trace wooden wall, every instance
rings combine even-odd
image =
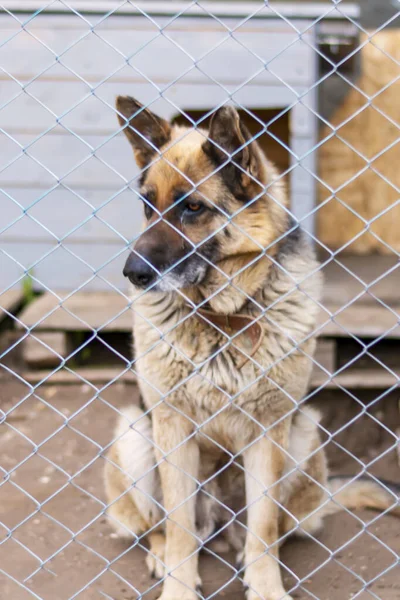
[[[392,248],[398,252],[400,248],[400,82],[400,30],[387,30],[374,35],[369,41],[365,34],[360,41],[364,45],[361,51],[361,77],[356,83],[360,91],[352,89],[344,102],[331,119],[331,126],[323,128],[321,139],[326,141],[322,144],[319,155],[319,175],[324,183],[319,186],[318,199],[321,206],[318,212],[318,238],[332,249],[345,248],[347,252],[362,254],[373,252],[390,253]]]
[[[179,115],[179,107],[196,110],[210,109],[227,99],[227,94],[250,109],[272,109],[293,104],[301,91],[310,87],[315,77],[312,46],[308,29],[300,40],[295,29],[278,19],[246,21],[234,37],[227,35],[227,26],[233,28],[237,22],[230,18],[223,25],[212,19],[187,18],[168,24],[168,35],[159,35],[159,28],[169,22],[169,17],[157,17],[157,25],[143,17],[90,15],[93,30],[86,21],[74,15],[38,14],[22,29],[18,20],[3,11],[0,15],[0,65],[1,104],[0,117],[0,290],[5,289],[32,271],[38,288],[72,289],[85,284],[85,289],[109,289],[110,285],[120,288],[127,287],[122,272],[128,244],[140,231],[142,207],[134,191],[138,172],[125,137],[117,132],[118,126],[113,105],[117,93],[133,94],[167,119]],[[304,107],[302,118],[297,120],[296,136],[306,147],[314,127],[310,112]],[[288,158],[281,146],[266,134],[263,139],[283,168],[287,168]],[[288,142],[288,120],[286,116],[283,135],[272,126],[271,131]],[[298,194],[310,201],[309,186]],[[296,170],[299,181],[304,173],[299,165]],[[193,60],[201,62],[201,68],[194,68]],[[250,127],[260,128],[255,121]]]

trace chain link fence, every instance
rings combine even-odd
[[[69,599],[204,598],[247,595],[249,599],[307,598],[337,600],[345,598],[397,599],[399,451],[398,361],[399,303],[397,296],[399,179],[398,166],[399,4],[333,2],[97,2],[1,2],[0,7],[1,136],[0,319],[1,394],[0,583],[3,598]]]

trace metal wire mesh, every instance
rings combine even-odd
[[[375,465],[399,451],[394,419],[389,424],[378,410],[398,390],[398,371],[392,361],[375,353],[378,343],[397,337],[398,307],[376,293],[376,286],[396,272],[398,252],[373,225],[398,205],[398,200],[368,218],[341,198],[341,192],[370,171],[398,193],[398,186],[376,164],[398,144],[398,135],[371,156],[350,143],[342,129],[370,106],[398,131],[398,122],[376,103],[378,96],[398,82],[398,75],[376,93],[368,94],[345,67],[369,44],[398,67],[398,61],[373,37],[396,23],[398,8],[373,31],[360,25],[358,7],[337,0],[329,3],[244,2],[240,3],[197,2],[70,2],[2,2],[0,66],[4,86],[0,122],[3,144],[0,177],[5,219],[0,221],[1,295],[21,287],[24,305],[36,300],[36,291],[53,299],[46,311],[27,324],[22,313],[4,305],[3,312],[19,333],[0,347],[4,395],[1,399],[2,451],[0,574],[6,598],[133,598],[146,596],[167,599],[224,596],[239,582],[247,587],[248,598],[395,598],[399,588],[392,576],[399,560],[398,549],[379,534],[382,521],[389,530],[398,526],[389,513],[399,507],[396,486],[377,478]],[[258,129],[231,149],[224,142],[230,128],[210,143],[223,158],[209,170],[192,176],[175,158],[194,129],[206,144],[211,116],[224,106],[235,106],[242,122],[252,122]],[[131,296],[122,279],[122,266],[128,254],[147,233],[159,242],[160,227],[187,249],[177,258],[154,265],[149,254],[133,251],[155,274],[148,286]],[[377,275],[365,279],[341,257],[366,232],[397,259]],[[333,138],[360,158],[363,164],[336,188],[323,179],[317,167],[318,152]],[[334,201],[360,220],[358,232],[334,250],[320,238],[316,214]],[[332,262],[359,284],[353,296],[334,306],[321,299],[311,282]],[[356,111],[336,124],[322,110],[324,86],[333,76],[363,99]],[[285,166],[266,183],[242,158],[265,136],[286,154]],[[342,317],[366,296],[387,311],[388,326],[364,337]],[[313,340],[334,323],[336,337],[357,343],[357,351],[330,369],[314,353]],[[368,372],[352,387],[342,375],[360,359],[367,359],[387,376],[382,390],[365,399],[357,392]],[[135,119],[147,110],[186,123],[162,150]],[[232,165],[231,176],[258,190],[236,206],[204,191]],[[336,390],[353,408],[333,431],[312,408],[327,388]],[[186,189],[167,205],[150,200],[144,183],[158,165],[166,180],[174,172]],[[29,339],[57,358],[58,365],[33,377],[13,357]],[[250,236],[245,226],[248,213],[262,217],[259,207],[264,200],[286,225],[265,242]],[[217,223],[196,239],[172,215],[194,198],[195,211],[205,205]],[[206,296],[189,293],[179,279],[190,259],[200,260],[204,273],[213,272],[217,283]],[[119,363],[96,384],[78,362],[95,342]],[[61,312],[74,323],[75,345],[61,352],[42,336],[53,316]],[[253,250],[230,273],[206,248],[224,236],[227,247],[231,238]],[[349,450],[345,437],[366,417],[385,438],[383,449],[372,441],[366,453]],[[352,462],[353,474],[328,487],[322,452],[333,446]],[[134,314],[136,356],[130,357],[105,334],[121,318]],[[281,558],[279,547],[293,532],[307,538],[311,548],[305,566]],[[219,312],[251,315],[232,330],[214,316],[220,294],[240,296],[239,306]],[[275,375],[291,361],[305,382],[309,363],[315,363],[319,373],[310,389],[292,391],[290,368],[282,379]],[[244,284],[246,274],[268,259],[268,289],[263,296]],[[341,513],[323,527],[349,527],[350,534],[333,545],[317,531],[321,514]],[[136,170],[123,134],[133,130],[137,146],[151,145],[151,160]],[[365,504],[381,510],[366,517],[347,493],[357,481],[374,489]],[[116,309],[94,325],[97,301],[105,290],[120,299]],[[128,114],[113,105],[116,95],[133,94],[144,104]],[[91,308],[77,313],[70,302],[81,293],[90,293]],[[349,552],[358,539],[372,563],[360,565]],[[350,27],[353,42],[342,57],[326,50],[339,48]],[[290,114],[287,142],[273,127]],[[260,354],[251,337],[256,323],[263,333],[259,340],[267,355]],[[252,408],[252,395],[263,386],[263,410]],[[300,509],[304,486],[319,498]],[[150,216],[141,233],[138,222],[143,203]],[[76,386],[60,388],[60,373],[69,374]],[[199,587],[196,562],[199,552],[204,588]],[[143,409],[137,388],[121,383],[130,377],[141,389]],[[283,181],[289,184],[290,204],[284,203]],[[312,246],[322,257],[317,264],[309,253]],[[291,541],[297,557],[308,551]],[[324,584],[312,587],[313,578],[322,574]],[[147,578],[143,557],[157,580]],[[178,342],[192,330],[191,345]],[[324,186],[324,197],[317,202],[317,186]],[[287,243],[296,245],[297,258],[287,250]],[[306,270],[289,260],[309,261]],[[102,472],[105,465],[107,494],[103,491]],[[261,110],[276,110],[267,121]],[[160,385],[164,371],[172,384]],[[329,574],[340,568],[339,583]],[[275,566],[282,570],[285,594]],[[300,304],[300,318],[290,314]]]

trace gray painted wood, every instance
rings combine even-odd
[[[76,79],[64,81],[62,94],[58,93],[61,82],[49,80],[44,77],[30,84],[25,92],[8,78],[2,81],[0,73],[2,97],[5,106],[0,112],[0,127],[18,141],[20,135],[32,135],[35,139],[42,134],[51,135],[55,133],[66,136],[73,132],[84,139],[88,136],[100,136],[104,140],[118,132],[114,104],[115,97],[119,94],[139,95],[142,102],[150,105],[151,109],[165,117],[178,115],[181,107],[187,110],[212,108],[226,101],[229,92],[233,102],[242,103],[249,108],[273,108],[289,106],[295,103],[298,96],[294,90],[283,86],[279,80],[265,88],[256,78],[243,87],[231,84],[221,87],[207,80],[202,83],[199,91],[199,83],[180,81],[164,90],[162,100],[159,93],[151,84],[135,79],[133,73],[125,80],[113,76],[110,81],[97,85],[92,92],[88,86]],[[61,126],[57,127],[55,113]],[[50,110],[45,109],[42,104],[46,105]]]
[[[28,367],[32,368],[41,369],[49,368],[58,366],[63,358],[67,356],[67,342],[65,334],[60,331],[55,331],[51,332],[47,332],[35,333],[35,336],[29,335],[23,340],[22,353],[23,359]]]
[[[390,310],[378,303],[372,306],[366,304],[361,306],[355,302],[346,308],[342,305],[334,306],[330,304],[326,305],[327,311],[322,311],[318,326],[319,333],[323,336],[342,337],[355,336],[359,338],[376,338],[380,337],[400,339],[400,329],[399,308]]]
[[[22,240],[33,243],[65,241],[71,243],[84,243],[88,241],[96,243],[109,243],[130,242],[138,232],[142,218],[142,204],[135,190],[129,188],[112,197],[109,191],[104,189],[87,189],[75,188],[72,190],[58,187],[51,192],[44,188],[33,189],[9,188],[8,195],[0,192],[1,220],[4,225],[4,231],[1,237],[2,242],[18,243]]]
[[[123,266],[128,254],[127,246],[123,243],[107,244],[95,240],[75,244],[65,241],[61,247],[57,242],[41,243],[30,243],[23,240],[17,243],[4,243],[0,245],[1,261],[1,287],[5,288],[12,285],[19,286],[28,274],[33,277],[33,285],[36,290],[69,290],[73,289],[100,290],[127,289],[127,284],[122,275]]]
[[[20,323],[17,328],[22,329],[28,328],[33,329],[36,335],[36,331],[79,331],[83,330],[120,331],[130,331],[132,323],[132,314],[129,299],[121,294],[102,292],[98,293],[88,292],[78,292],[66,297],[62,294],[46,293],[26,307],[19,316]]]
[[[134,95],[166,118],[171,118],[182,109],[212,109],[230,99],[249,108],[274,108],[294,106],[291,124],[291,144],[296,161],[292,176],[292,205],[295,216],[300,219],[312,209],[314,198],[312,177],[304,173],[303,164],[313,168],[313,156],[303,156],[315,141],[314,95],[306,95],[303,104],[296,104],[297,97],[310,87],[316,76],[312,28],[300,39],[295,30],[281,19],[253,19],[238,26],[243,18],[223,17],[225,26],[210,18],[185,17],[174,21],[159,34],[159,29],[169,22],[169,17],[157,16],[154,23],[142,16],[113,16],[99,22],[94,29],[77,16],[40,14],[23,31],[17,20],[3,13],[0,17],[0,37],[9,41],[0,48],[2,103],[0,127],[3,131],[0,147],[0,230],[1,288],[17,283],[31,270],[36,288],[73,289],[83,285],[87,289],[127,288],[121,272],[129,244],[140,233],[141,207],[134,191],[138,174],[129,145],[119,129],[113,108],[115,96],[120,93]],[[295,21],[298,29],[304,32],[310,21]]]
[[[325,14],[327,19],[334,21],[343,19],[344,14],[354,19],[358,18],[360,10],[357,2],[346,2],[341,4],[337,10],[328,1],[310,0],[306,1],[286,0],[276,1],[272,8],[266,4],[260,8],[259,2],[246,0],[231,2],[212,0],[202,0],[201,5],[195,4],[187,5],[186,0],[157,0],[147,0],[121,4],[119,0],[69,0],[68,4],[60,3],[48,5],[51,12],[62,13],[69,13],[68,6],[78,12],[85,13],[85,16],[91,20],[97,17],[98,19],[116,9],[120,15],[142,15],[144,11],[152,14],[155,19],[162,15],[167,15],[171,17],[182,12],[189,16],[205,17],[210,13],[218,17],[248,17],[249,14],[253,14],[255,18],[265,19],[269,18],[276,19],[277,14],[287,18],[300,18],[315,19]],[[3,0],[2,6],[11,11],[32,12],[43,8],[43,4],[37,0]],[[370,4],[378,5],[382,0],[371,0]]]
[[[147,77],[150,81],[164,84],[186,76],[188,80],[203,83],[205,77],[217,77],[220,84],[232,82],[242,84],[259,72],[263,84],[279,78],[288,78],[292,82],[302,83],[311,76],[307,63],[309,48],[292,27],[281,20],[270,21],[252,20],[239,27],[240,20],[224,19],[225,26],[211,18],[206,22],[192,18],[177,19],[172,25],[169,18],[157,18],[157,25],[145,17],[126,17],[110,16],[93,31],[85,21],[68,15],[53,16],[41,14],[29,23],[29,32],[22,30],[17,21],[2,16],[0,27],[2,36],[19,34],[7,44],[8,48],[1,56],[3,69],[14,74],[17,78],[31,74],[35,76],[45,70],[46,79],[70,79],[76,75],[95,82],[115,73],[120,78],[130,79],[135,71],[138,78]],[[160,57],[169,57],[163,61],[160,69]],[[227,60],[234,68],[227,69]],[[226,29],[234,29],[233,35]],[[55,62],[57,56],[61,59]]]
[[[313,367],[314,375],[319,371],[324,370],[331,374],[335,372],[336,347],[336,343],[334,340],[321,338],[317,340],[316,348]]]
[[[23,294],[21,290],[17,289],[10,289],[0,294],[0,322],[5,318],[11,314],[22,304],[23,300]]]

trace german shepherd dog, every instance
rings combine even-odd
[[[133,406],[121,415],[107,460],[105,475],[109,518],[119,533],[135,538],[147,534],[150,548],[146,562],[151,572],[164,580],[161,600],[195,600],[200,582],[198,571],[199,549],[214,542],[214,551],[222,551],[227,544],[241,554],[239,573],[248,590],[248,599],[278,600],[289,597],[283,588],[279,560],[279,544],[291,533],[313,535],[321,528],[323,516],[341,505],[354,508],[364,506],[386,509],[393,505],[393,495],[373,481],[328,481],[324,452],[320,447],[318,412],[301,404],[307,388],[315,345],[315,331],[322,282],[318,264],[305,235],[289,216],[286,194],[280,176],[252,138],[234,107],[224,106],[213,114],[208,130],[171,125],[130,97],[118,97],[116,105],[120,124],[132,146],[141,174],[140,193],[144,203],[145,226],[123,268],[133,287],[135,365],[145,410]]]

